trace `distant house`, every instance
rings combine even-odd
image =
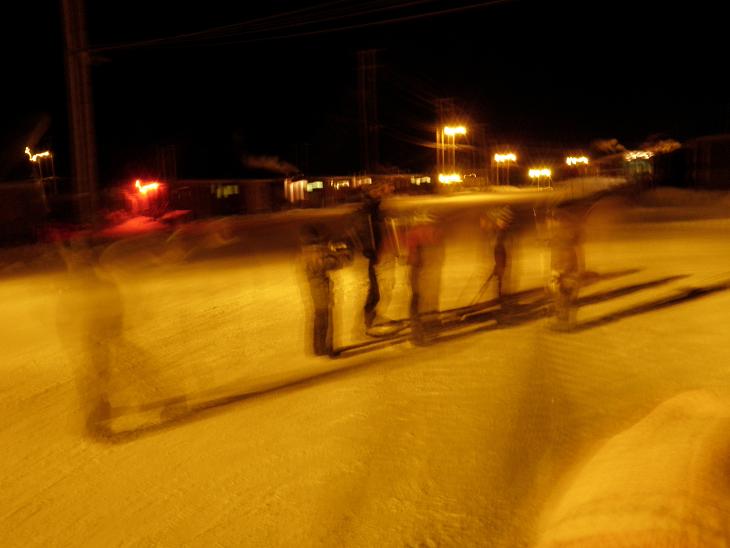
[[[284,196],[281,179],[181,179],[168,183],[168,197],[170,209],[191,211],[194,217],[207,217],[211,216],[269,212],[281,209],[284,202]]]
[[[432,192],[433,188],[431,176],[419,174],[373,174],[371,175],[344,175],[310,176],[306,177],[302,175],[285,179],[283,183],[284,199],[295,207],[322,207],[355,201],[360,198],[362,189],[372,184],[385,183],[391,184],[395,192],[405,194]]]
[[[609,155],[591,160],[591,168],[594,174],[599,176],[623,178],[631,182],[647,182],[652,180],[654,168],[654,158],[653,154],[642,151],[626,151]]]

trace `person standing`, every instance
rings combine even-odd
[[[386,183],[373,185],[365,192],[362,206],[358,211],[358,235],[363,255],[368,261],[368,290],[363,310],[366,330],[374,325],[377,315],[377,308],[382,296],[378,270],[383,250],[385,226],[381,205],[383,199],[392,193],[392,185]]]
[[[550,222],[551,275],[548,288],[553,298],[553,307],[555,319],[554,328],[560,330],[570,330],[574,325],[576,313],[576,303],[584,270],[583,239],[583,229],[584,211],[580,204],[559,206],[552,211]]]
[[[412,339],[415,345],[423,345],[428,344],[431,333],[438,324],[438,303],[440,264],[442,258],[439,252],[440,234],[434,217],[428,213],[422,212],[415,215],[411,220],[406,237],[408,277],[411,294],[409,306],[409,316],[411,328]],[[428,320],[424,321],[424,315],[430,316]]]
[[[480,220],[482,228],[493,235],[494,239],[493,254],[494,266],[487,280],[487,284],[493,277],[497,285],[497,298],[501,305],[504,305],[504,300],[505,292],[509,289],[510,257],[509,249],[510,245],[510,231],[514,223],[514,214],[510,205],[505,205],[488,211]]]
[[[308,282],[313,308],[312,339],[312,350],[316,356],[334,355],[332,314],[333,310],[333,286],[329,272],[340,268],[350,259],[349,250],[336,248],[331,243],[328,237],[327,231],[322,225],[306,225],[301,231],[300,236],[304,268]]]

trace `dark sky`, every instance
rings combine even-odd
[[[378,112],[381,163],[401,169],[429,169],[433,161],[432,139],[438,98],[452,98],[458,115],[470,126],[469,144],[501,143],[581,149],[597,138],[616,138],[631,148],[655,133],[678,139],[730,130],[730,97],[725,79],[726,54],[719,3],[507,1],[430,17],[425,14],[476,5],[476,0],[432,1],[335,0],[326,3],[283,1],[257,2],[196,2],[127,0],[123,2],[87,2],[89,42],[98,47],[175,36],[173,40],[98,51],[92,77],[102,184],[112,184],[155,169],[154,152],[158,145],[175,144],[180,176],[212,177],[239,176],[245,172],[243,157],[271,156],[316,173],[358,171],[357,50],[377,49]],[[13,154],[27,144],[31,129],[48,127],[36,144],[56,149],[60,170],[66,170],[67,137],[61,0],[8,7],[3,22],[2,45],[6,95],[2,111],[0,179],[24,167],[9,169]],[[246,24],[190,36],[180,36],[240,22]]]

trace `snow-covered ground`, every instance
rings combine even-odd
[[[504,327],[487,320],[424,348],[402,343],[328,359],[306,354],[307,295],[294,254],[286,250],[187,262],[135,240],[115,244],[103,254],[98,274],[87,278],[52,272],[4,278],[0,283],[2,314],[0,403],[5,418],[0,424],[0,545],[9,547],[48,546],[529,546],[549,531],[552,542],[562,533],[553,527],[588,471],[610,476],[612,467],[590,465],[598,449],[670,398],[689,390],[707,389],[723,401],[729,396],[730,222],[726,220],[612,224],[613,212],[598,210],[585,247],[588,269],[605,276],[583,289],[578,331],[562,334],[546,329],[547,320],[534,316]],[[98,351],[89,332],[113,332],[114,343],[104,358],[112,371],[113,403],[125,406],[185,392],[192,404],[215,400],[222,403],[161,428],[109,443],[85,436],[83,372]],[[440,309],[469,304],[492,265],[475,230],[464,223],[448,233],[441,279]],[[335,274],[337,343],[341,346],[366,341],[358,311],[365,299],[364,261]],[[545,253],[527,232],[514,258],[515,290],[539,287],[545,272]],[[392,263],[393,288],[385,315],[403,318],[407,309],[406,266]],[[608,446],[611,452],[637,440],[629,434]],[[619,482],[631,482],[631,469],[616,473]]]

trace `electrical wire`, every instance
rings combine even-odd
[[[121,49],[131,49],[141,47],[164,45],[228,37],[233,35],[270,32],[295,27],[311,25],[366,15],[383,11],[392,11],[406,7],[436,1],[434,0],[415,0],[394,4],[388,0],[379,0],[366,2],[354,3],[350,0],[335,0],[313,6],[271,15],[203,30],[169,36],[126,43],[95,46],[89,49],[93,52],[103,52]],[[322,9],[335,6],[335,9]],[[381,8],[377,6],[387,4]]]
[[[347,25],[280,35],[257,37],[247,39],[215,42],[199,42],[203,40],[213,40],[234,35],[271,32],[288,28],[319,24],[325,22],[329,22],[386,11],[396,10],[434,1],[435,0],[416,0],[383,7],[369,9],[338,16],[330,15],[323,18],[299,21],[296,23],[262,28],[234,33],[233,28],[242,28],[255,22],[311,10],[320,7],[344,3],[340,0],[308,8],[304,8],[275,16],[271,16],[215,28],[172,36],[127,43],[89,47],[88,51],[95,53],[133,49],[143,47],[166,45],[209,46],[220,46],[300,38],[345,31],[387,25],[468,11],[510,2],[515,0],[492,0],[445,9],[400,16],[387,19],[357,23]]]

